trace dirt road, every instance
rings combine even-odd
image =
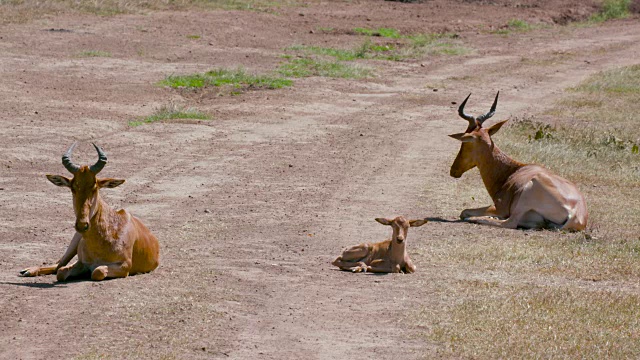
[[[523,232],[491,229],[453,221],[464,207],[489,203],[477,175],[468,175],[480,195],[475,201],[459,196],[459,182],[447,176],[458,145],[445,135],[463,131],[466,123],[455,116],[456,104],[472,91],[468,112],[487,112],[496,91],[502,91],[496,119],[539,114],[551,105],[562,90],[603,69],[635,63],[640,52],[640,25],[635,19],[588,27],[551,27],[503,36],[480,29],[496,27],[517,16],[546,20],[566,13],[564,9],[519,9],[457,4],[459,13],[436,1],[428,5],[376,2],[375,8],[362,4],[285,9],[278,15],[257,12],[161,13],[107,17],[60,16],[0,27],[0,189],[0,359],[75,358],[263,358],[267,359],[434,358],[442,347],[428,338],[432,324],[411,321],[416,312],[439,312],[457,301],[447,289],[460,280],[498,276],[505,282],[537,281],[520,274],[478,273],[444,264],[441,244],[467,246],[474,237],[501,237],[507,241],[525,238]],[[96,161],[90,142],[100,143],[110,158],[102,176],[127,179],[121,188],[101,192],[113,207],[124,207],[143,219],[161,241],[162,264],[154,273],[109,281],[56,283],[53,277],[17,278],[20,268],[57,261],[74,233],[71,194],[46,182],[45,173],[65,174],[59,158],[73,140],[82,141],[73,157],[79,164]],[[456,31],[472,52],[461,56],[432,56],[411,62],[369,61],[378,76],[368,81],[318,78],[296,79],[293,88],[249,91],[239,96],[192,96],[153,85],[170,73],[190,73],[240,65],[257,72],[276,68],[284,48],[297,43],[339,47],[360,42],[345,30],[365,25],[392,27],[408,32]],[[372,219],[399,215],[414,218],[432,217],[433,222],[409,232],[408,250],[419,270],[413,275],[358,275],[337,271],[329,263],[346,245],[385,239],[391,232]],[[127,122],[171,101],[185,102],[213,115],[214,120],[166,122],[130,127]],[[494,14],[492,20],[459,22],[457,18],[470,18],[478,8]],[[96,48],[113,53],[112,57],[80,58],[77,52]],[[441,18],[426,26],[423,19],[433,15],[441,5]],[[336,33],[317,33],[318,26],[335,27]],[[198,41],[185,38],[194,32],[203,36]]]

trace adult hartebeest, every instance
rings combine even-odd
[[[458,110],[458,114],[470,124],[464,133],[453,134],[449,136],[462,142],[460,150],[450,170],[450,176],[458,178],[467,171],[477,166],[487,190],[494,201],[494,205],[475,209],[465,209],[459,217],[471,222],[513,228],[558,228],[579,231],[586,227],[588,215],[584,198],[573,183],[552,173],[542,166],[533,164],[524,164],[514,160],[500,150],[491,138],[508,120],[502,121],[487,128],[482,126],[485,121],[494,115],[498,99],[499,91],[489,112],[476,118],[463,112],[465,105],[471,94],[463,101]]]
[[[406,251],[406,240],[409,227],[418,227],[424,225],[429,220],[425,219],[407,221],[404,217],[400,216],[394,219],[376,218],[375,220],[381,224],[391,226],[392,228],[392,237],[388,240],[381,242],[371,244],[367,243],[360,244],[344,250],[341,255],[332,262],[333,265],[338,267],[342,270],[357,272],[396,273],[413,273],[416,269],[409,257]]]
[[[36,276],[56,273],[58,281],[90,273],[92,280],[102,280],[106,278],[118,278],[154,270],[159,265],[159,247],[158,240],[140,220],[123,209],[115,211],[100,198],[99,188],[113,188],[123,184],[125,180],[108,178],[99,180],[96,176],[106,164],[107,158],[105,154],[97,145],[93,144],[100,158],[93,166],[78,166],[69,159],[77,143],[74,143],[62,157],[62,163],[69,172],[73,174],[73,179],[56,175],[47,175],[48,180],[58,186],[70,187],[72,193],[74,210],[76,217],[75,228],[76,232],[65,253],[55,266],[26,268],[19,273],[23,276]],[[79,259],[74,264],[65,266],[77,254]]]

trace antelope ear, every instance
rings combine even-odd
[[[375,218],[375,222],[376,221],[381,224],[386,225],[391,225],[392,222],[393,221],[385,218]]]
[[[459,133],[455,134],[447,135],[452,138],[453,138],[462,142],[469,142],[473,140],[473,136],[467,133]]]
[[[411,227],[418,227],[423,225],[427,223],[428,221],[428,219],[424,218],[426,219],[410,220],[409,222]]]
[[[71,185],[71,181],[70,179],[63,176],[57,175],[46,175],[47,179],[52,183],[57,186],[66,187],[70,187]]]
[[[495,124],[488,128],[489,135],[491,136],[498,132],[498,130],[509,120],[505,120]]]
[[[114,188],[124,183],[126,181],[123,179],[117,179],[107,178],[105,179],[98,179],[97,183],[99,188]]]

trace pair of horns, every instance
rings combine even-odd
[[[70,159],[71,154],[73,150],[76,146],[78,142],[74,142],[71,146],[62,157],[62,163],[69,172],[73,174],[77,173],[81,167],[73,163]],[[103,169],[107,162],[107,157],[100,147],[93,143],[92,144],[96,149],[99,158],[97,162],[89,168],[92,173],[96,175]]]
[[[499,95],[499,91],[498,91],[492,106],[489,112],[476,118],[472,116],[465,113],[464,108],[468,100],[471,95],[471,93],[467,96],[460,106],[458,110],[459,116],[468,121],[470,128],[474,128],[476,126],[482,125],[483,122],[492,117],[495,113],[498,99]]]

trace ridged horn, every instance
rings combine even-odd
[[[459,116],[468,121],[470,126],[475,126],[475,119],[473,116],[469,115],[464,112],[464,108],[468,100],[471,95],[471,93],[470,93],[461,104],[458,109],[458,112]]]
[[[107,157],[100,147],[98,147],[95,143],[91,143],[95,148],[98,154],[99,158],[97,162],[93,165],[90,167],[90,171],[94,174],[97,175],[103,168],[106,165],[107,161]]]
[[[79,171],[80,167],[72,162],[70,159],[71,154],[78,142],[74,142],[70,147],[64,154],[62,157],[62,163],[69,172],[73,174],[77,173]]]
[[[499,91],[498,91],[492,106],[489,112],[485,114],[478,117],[477,120],[481,125],[485,120],[486,120],[492,117],[495,113],[498,99],[499,95]]]

